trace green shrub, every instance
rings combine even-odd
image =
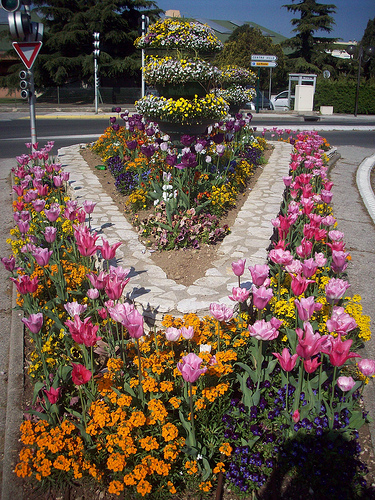
[[[316,90],[314,100],[314,109],[319,110],[320,106],[333,106],[334,113],[344,113],[353,114],[355,108],[356,80],[322,80],[317,80]],[[362,81],[359,88],[358,107],[358,114],[375,114],[375,81],[368,82]]]

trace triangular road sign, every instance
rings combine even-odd
[[[27,69],[31,69],[40,50],[42,46],[42,41],[37,41],[35,42],[13,42],[12,44],[14,48],[25,65]]]

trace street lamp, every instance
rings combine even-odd
[[[372,46],[365,47],[352,45],[350,45],[346,48],[346,52],[353,57],[357,51],[358,66],[357,85],[356,89],[355,106],[354,116],[357,116],[358,106],[359,88],[360,84],[361,70],[362,62],[368,62],[370,58],[374,56],[375,52],[375,48]]]

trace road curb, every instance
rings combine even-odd
[[[13,471],[18,460],[18,456],[20,448],[19,440],[20,438],[20,426],[23,420],[24,371],[24,325],[21,320],[23,316],[23,312],[16,309],[17,303],[17,288],[13,283],[12,292],[12,304],[11,319],[9,339],[9,350],[8,379],[5,430],[3,465],[3,472],[1,488],[1,500],[23,500],[23,489],[21,480],[18,480]],[[12,175],[11,185],[14,184]]]

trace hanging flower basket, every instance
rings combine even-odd
[[[198,82],[188,82],[181,84],[174,84],[156,85],[156,88],[160,95],[169,98],[176,99],[182,97],[186,99],[194,99],[195,96],[199,97],[203,97],[207,94],[207,90],[204,85]]]
[[[180,141],[181,136],[186,134],[192,136],[201,135],[205,134],[207,129],[213,122],[213,120],[203,120],[199,122],[194,122],[187,124],[176,123],[165,121],[157,121],[158,125],[161,132],[169,135],[172,142]]]

